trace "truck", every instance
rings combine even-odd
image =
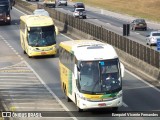
[[[0,0],[0,22],[4,23],[9,25],[11,22],[11,18],[10,11],[12,8],[12,6],[10,0]]]
[[[55,0],[44,0],[43,4],[44,4],[45,7],[55,7]]]

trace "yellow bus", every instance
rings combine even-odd
[[[73,41],[65,41],[60,43],[59,46],[59,62],[60,72],[61,86],[63,91],[64,91],[67,101],[72,101],[76,104],[78,112],[79,111],[80,112],[86,109],[103,108],[110,108],[113,110],[118,110],[119,107],[122,106],[122,78],[124,75],[124,67],[122,63],[120,61],[116,52],[112,46],[108,44],[93,40],[75,40]]]
[[[47,16],[39,15],[25,15],[20,17],[20,39],[22,48],[25,54],[26,53],[27,53],[29,57],[37,56],[54,55],[57,53],[56,44],[56,34],[58,34],[57,27],[55,26],[52,18]]]
[[[43,6],[50,7],[55,7],[55,0],[44,0],[43,4],[45,5]]]

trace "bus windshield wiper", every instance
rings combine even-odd
[[[35,41],[35,46],[38,47],[39,45],[39,39]]]

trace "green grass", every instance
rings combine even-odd
[[[73,0],[73,2],[77,2],[80,1],[88,5],[98,7],[115,12],[131,15],[132,16],[144,18],[155,21],[160,22],[160,13],[159,15],[160,7],[160,0]]]

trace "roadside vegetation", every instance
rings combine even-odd
[[[160,13],[159,15],[160,7],[160,0],[71,0],[74,2],[82,2],[88,5],[98,7],[115,12],[120,13],[131,15],[131,16],[143,18],[158,22],[160,22]]]
[[[23,3],[24,6],[29,7],[33,12],[37,7],[37,5],[35,5],[25,2],[21,0],[16,0],[16,3]],[[15,5],[16,5],[16,4],[15,3]]]

